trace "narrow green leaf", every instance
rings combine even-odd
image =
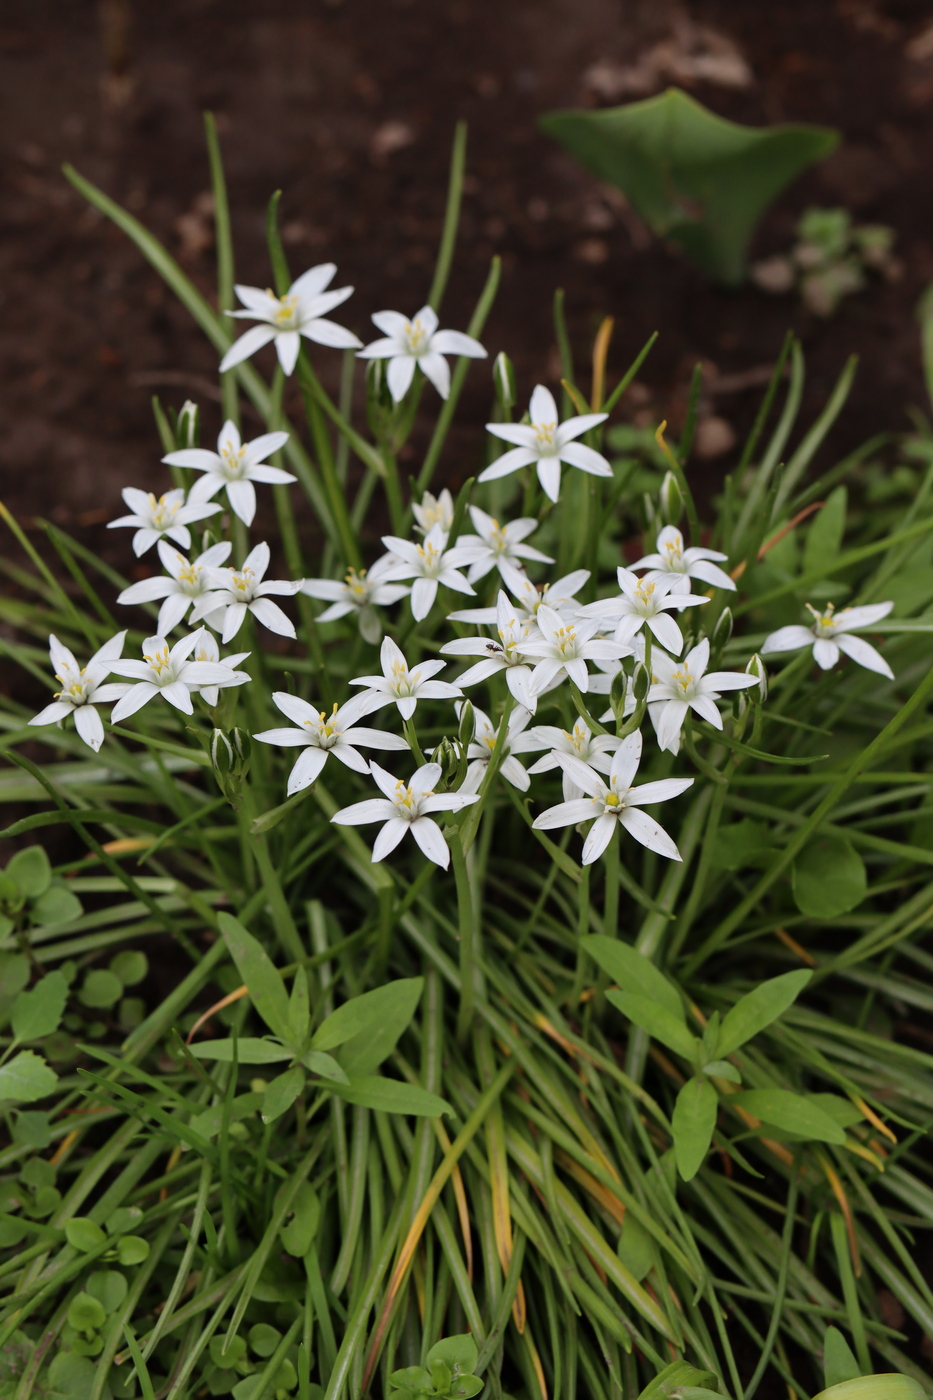
[[[299,1066],[294,1066],[268,1083],[263,1097],[261,1114],[264,1123],[269,1123],[278,1118],[288,1110],[298,1097],[304,1087],[305,1079],[304,1070]]]
[[[289,1001],[284,981],[262,946],[235,917],[222,911],[218,916],[218,925],[257,1010],[274,1034],[283,1040],[289,1040]]]
[[[324,1078],[341,1084],[348,1085],[350,1080],[343,1068],[335,1058],[325,1052],[311,1050],[303,1057],[302,1062],[309,1071]]]
[[[204,1060],[215,1060],[229,1063],[235,1059],[234,1052],[236,1048],[236,1058],[242,1064],[253,1064],[270,1063],[293,1059],[295,1054],[291,1049],[272,1040],[245,1037],[234,1042],[233,1039],[209,1041],[196,1043],[189,1047],[193,1057]]]
[[[350,1103],[390,1113],[434,1117],[452,1113],[452,1108],[446,1100],[417,1086],[374,1075],[355,1078],[348,1086],[334,1085],[333,1092]]]
[[[679,1173],[685,1181],[691,1180],[699,1170],[710,1147],[718,1110],[718,1095],[707,1077],[697,1076],[690,1079],[681,1089],[676,1100],[672,1120],[675,1156]]]
[[[390,1016],[395,1024],[405,1015],[404,1025],[400,1026],[392,1045],[412,1017],[423,987],[423,978],[397,980],[373,991],[351,999],[326,1018],[313,1036],[311,1044],[314,1050],[328,1050],[344,1044],[362,1032],[371,1035],[380,1022]]]
[[[699,1042],[687,1029],[682,1020],[678,1019],[665,1007],[641,995],[609,989],[606,994],[608,1000],[630,1020],[676,1053],[692,1061],[697,1051]]]
[[[803,969],[790,972],[767,981],[740,999],[723,1018],[716,1055],[721,1058],[728,1056],[774,1021],[793,1003],[812,977],[811,970]]]
[[[394,1049],[399,1039],[410,1023],[422,995],[424,978],[418,977],[394,981],[369,994],[372,1018],[369,1027],[344,1042],[338,1056],[340,1063],[350,1078],[372,1074]]]
[[[728,1103],[741,1107],[764,1123],[807,1139],[843,1145],[846,1139],[844,1129],[821,1107],[805,1096],[781,1089],[747,1090],[729,1098]]]
[[[607,974],[625,991],[635,992],[665,1008],[674,1018],[684,1021],[683,1005],[679,991],[650,959],[622,940],[600,935],[590,935],[581,940],[582,947]]]
[[[858,1378],[861,1374],[856,1358],[842,1334],[835,1326],[829,1326],[824,1335],[824,1375],[827,1388]]]

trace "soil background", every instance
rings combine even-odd
[[[850,352],[861,356],[856,391],[824,452],[844,452],[877,431],[907,428],[906,408],[925,403],[914,307],[933,274],[933,30],[929,0],[771,0],[696,0],[686,8],[660,0],[234,0],[70,0],[6,0],[0,19],[0,495],[20,517],[49,516],[123,568],[128,537],[106,532],[124,484],[166,489],[150,408],[152,393],[177,406],[189,394],[204,405],[206,436],[219,427],[214,353],[128,240],[70,190],[59,169],[68,160],[151,227],[209,296],[215,277],[202,110],[216,113],[227,166],[240,281],[266,286],[270,279],[263,232],[265,202],[281,187],[284,238],[294,271],[331,258],[357,292],[340,314],[367,339],[370,312],[388,306],[414,312],[427,292],[441,220],[454,121],[469,122],[468,193],[444,324],[464,327],[495,252],[503,257],[503,286],[483,340],[492,353],[507,348],[517,366],[521,394],[559,377],[550,312],[553,288],[564,286],[574,350],[584,360],[601,317],[616,317],[609,370],[621,372],[654,329],[661,337],[622,413],[637,422],[678,421],[692,365],[704,362],[704,412],[720,425],[707,434],[706,488],[730,468],[729,431],[746,428],[788,325],[804,339],[808,369],[804,424],[818,410]],[[723,292],[650,236],[637,216],[535,128],[538,114],[562,106],[605,105],[658,92],[673,80],[724,116],[755,125],[797,119],[833,125],[844,134],[841,149],[779,200],[760,228],[754,255],[788,249],[798,213],[810,204],[849,207],[858,219],[895,227],[900,279],[873,282],[827,322],[751,286]],[[440,472],[453,482],[476,468],[490,396],[488,368],[474,367]],[[315,349],[321,374],[335,386],[340,356]],[[415,465],[424,439],[415,434],[409,456]]]

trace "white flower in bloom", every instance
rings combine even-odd
[[[527,791],[530,785],[528,772],[514,755],[538,750],[543,746],[534,733],[524,733],[531,718],[528,710],[520,707],[513,710],[509,717],[503,751],[503,758],[499,770],[505,780],[521,791]],[[474,738],[468,745],[467,756],[469,763],[464,781],[459,791],[466,793],[477,792],[486,773],[498,736],[498,729],[481,709],[474,708],[475,725]]]
[[[632,565],[633,569],[650,569],[649,579],[665,578],[673,575],[675,593],[690,593],[690,577],[721,588],[735,591],[736,583],[712,561],[725,561],[728,556],[720,552],[699,547],[684,548],[682,532],[673,525],[666,525],[657,536],[657,552],[644,557]]]
[[[537,610],[537,621],[540,634],[537,638],[533,637],[523,643],[523,651],[527,656],[539,659],[533,673],[534,688],[539,695],[562,674],[566,674],[584,693],[589,687],[587,660],[614,660],[633,653],[627,644],[595,637],[600,627],[597,620],[569,621],[543,603]]]
[[[629,643],[645,624],[663,646],[678,655],[682,650],[684,641],[680,628],[669,614],[670,610],[680,610],[686,607],[705,604],[710,600],[706,596],[675,593],[675,582],[671,577],[641,580],[626,568],[618,567],[617,574],[621,595],[586,605],[579,612],[580,617],[618,618],[615,634],[616,641]]]
[[[761,648],[761,655],[812,646],[813,657],[822,669],[827,670],[835,666],[842,652],[862,667],[893,679],[893,671],[877,650],[862,638],[849,635],[853,630],[871,626],[890,614],[894,604],[889,601],[879,604],[845,608],[836,614],[830,602],[822,612],[806,604],[814,620],[811,628],[800,625],[785,626],[768,636]]]
[[[605,420],[608,414],[594,413],[570,418],[562,424],[558,422],[558,410],[553,396],[547,388],[537,385],[533,392],[530,405],[531,425],[500,423],[486,424],[487,431],[504,441],[515,444],[512,450],[505,453],[488,466],[478,477],[479,483],[496,479],[527,465],[535,464],[542,488],[552,501],[558,502],[562,461],[597,476],[612,477],[610,463],[598,452],[574,440]]]
[[[500,590],[494,616],[500,641],[481,636],[453,640],[440,648],[442,654],[456,656],[478,656],[483,658],[458,677],[458,685],[462,687],[476,684],[500,671],[504,671],[509,689],[517,701],[530,713],[534,713],[537,705],[537,696],[534,690],[531,670],[521,650],[522,644],[529,635],[540,636],[539,630],[533,621],[519,622],[515,609],[504,592]]]
[[[451,371],[443,355],[449,354],[474,358],[485,358],[487,353],[483,346],[470,336],[456,331],[438,330],[438,318],[431,307],[425,305],[411,321],[396,311],[384,311],[373,314],[371,319],[384,336],[359,351],[359,357],[367,359],[388,359],[387,380],[393,400],[400,403],[412,383],[416,364],[435,387],[442,398],[448,398]]]
[[[299,591],[302,581],[271,580],[262,582],[270,561],[270,547],[264,541],[250,551],[239,571],[231,568],[213,570],[213,591],[204,595],[196,604],[192,612],[192,622],[210,617],[223,608],[222,641],[228,643],[239,630],[249,610],[263,626],[276,634],[294,638],[296,634],[293,624],[277,604],[273,603],[270,595],[292,596]]]
[[[55,676],[61,686],[53,701],[27,723],[35,726],[60,723],[73,713],[78,734],[89,747],[98,752],[105,737],[101,718],[93,706],[118,700],[130,688],[124,683],[103,685],[103,681],[112,671],[114,662],[121,656],[126,634],[124,630],[106,642],[91,658],[85,667],[80,667],[72,652],[61,643],[53,633],[49,638],[50,658]]]
[[[412,510],[419,528],[426,534],[434,526],[439,524],[444,531],[449,532],[453,523],[455,506],[450,491],[445,487],[437,498],[427,490],[423,496],[421,504],[412,503]]]
[[[361,347],[357,335],[323,317],[352,295],[353,287],[325,291],[337,270],[335,264],[327,263],[313,267],[298,278],[283,297],[278,296],[268,289],[239,285],[235,289],[240,300],[247,309],[227,313],[238,318],[253,319],[263,323],[248,330],[234,342],[221,360],[220,371],[226,371],[251,356],[262,347],[274,340],[279,363],[287,376],[293,372],[298,356],[301,336],[328,347],[344,349]]]
[[[361,698],[367,700],[362,714],[395,703],[403,720],[411,719],[418,701],[422,699],[455,699],[463,697],[458,686],[432,679],[446,664],[440,661],[421,662],[412,672],[401,650],[391,638],[386,637],[382,642],[380,660],[384,674],[364,676],[350,681],[351,685],[365,686],[366,690]]]
[[[650,713],[655,726],[660,747],[674,753],[679,752],[681,730],[689,709],[718,729],[722,729],[722,719],[714,703],[721,691],[746,688],[758,684],[757,677],[731,672],[717,672],[706,674],[710,648],[708,639],[704,638],[679,662],[660,651],[652,655],[652,682],[647,697]]]
[[[634,732],[622,741],[612,759],[608,784],[588,765],[570,755],[560,755],[561,765],[571,773],[574,783],[590,796],[562,803],[543,812],[533,823],[535,829],[546,830],[575,824],[595,818],[584,844],[582,859],[584,866],[593,863],[604,851],[620,825],[642,845],[672,860],[681,860],[677,846],[660,825],[639,808],[676,797],[692,785],[693,778],[664,779],[635,787],[631,786],[641,758],[642,740],[640,732]]]
[[[217,705],[219,697],[219,689],[247,683],[251,679],[248,673],[234,668],[249,657],[250,653],[231,653],[221,659],[216,639],[210,631],[202,627],[195,633],[196,645],[192,659],[197,662],[219,663],[231,669],[233,679],[211,685],[200,685],[195,688],[208,706],[212,708]]]
[[[611,770],[611,757],[622,741],[613,735],[593,734],[582,717],[577,719],[572,731],[563,730],[555,726],[536,726],[531,732],[541,747],[551,750],[529,767],[529,774],[536,774],[561,767],[561,755],[569,755],[608,775]],[[583,796],[583,790],[574,780],[570,769],[562,767],[564,800],[571,801]]]
[[[231,420],[226,420],[220,433],[216,453],[202,448],[188,448],[172,452],[162,459],[165,463],[204,472],[189,492],[188,502],[208,501],[224,486],[231,509],[247,526],[252,524],[256,508],[256,497],[253,483],[287,484],[296,481],[296,476],[265,463],[263,459],[282,448],[288,438],[288,433],[280,431],[269,433],[243,444],[236,426]]]
[[[143,661],[122,660],[112,663],[114,673],[128,678],[133,682],[115,706],[110,719],[114,724],[133,714],[159,693],[176,708],[186,714],[193,714],[192,692],[204,687],[238,684],[237,675],[229,666],[214,662],[188,659],[198,644],[202,633],[196,632],[180,640],[170,649],[167,641],[161,636],[148,637],[143,644]]]
[[[319,615],[318,622],[334,621],[356,611],[360,633],[367,642],[377,645],[382,634],[382,625],[375,608],[393,604],[409,594],[410,586],[386,582],[387,571],[399,562],[393,555],[387,554],[375,562],[369,570],[350,569],[343,582],[327,579],[304,579],[299,590],[310,597],[332,603]]]
[[[589,570],[577,570],[551,583],[539,587],[526,578],[521,580],[521,588],[509,586],[516,599],[512,615],[520,622],[535,622],[541,605],[545,605],[569,619],[575,616],[579,608],[576,595],[590,577]],[[497,623],[498,612],[496,607],[455,611],[448,615],[448,620],[487,625]]]
[[[387,750],[406,750],[408,743],[399,736],[369,728],[356,726],[356,720],[366,713],[365,696],[356,696],[338,709],[336,702],[330,714],[289,693],[275,691],[271,697],[276,705],[297,727],[275,728],[253,735],[256,740],[285,747],[299,747],[303,749],[289,775],[287,790],[289,796],[307,787],[317,779],[331,753],[346,766],[360,773],[369,773],[370,764],[358,751],[358,746]]]
[[[386,569],[384,576],[387,580],[414,579],[411,589],[411,607],[414,618],[419,621],[426,617],[431,610],[440,584],[459,592],[472,595],[474,591],[467,579],[458,571],[458,565],[469,561],[459,546],[447,550],[447,534],[440,525],[434,525],[425,537],[423,543],[419,544],[389,535],[382,537],[382,542],[397,560]]]
[[[159,635],[166,636],[182,621],[192,603],[210,591],[213,586],[213,571],[225,562],[233,546],[228,542],[219,542],[191,561],[163,540],[158,542],[158,554],[169,576],[160,575],[144,579],[121,592],[117,599],[118,603],[132,605],[164,599],[159,612],[157,624]]]
[[[483,578],[495,567],[512,591],[522,589],[526,580],[523,561],[527,559],[545,563],[553,563],[554,559],[521,542],[538,527],[536,518],[522,518],[504,525],[475,506],[469,506],[469,512],[476,534],[461,536],[457,542],[458,553],[470,565],[467,577],[471,584]]]
[[[374,844],[372,861],[379,862],[394,849],[409,830],[423,852],[431,861],[445,869],[449,866],[449,850],[438,825],[430,819],[430,814],[443,811],[455,812],[479,800],[475,794],[450,793],[434,794],[433,787],[441,776],[441,765],[429,762],[416,770],[409,784],[399,781],[373,761],[370,766],[372,775],[385,797],[365,800],[338,811],[331,820],[340,825],[360,825],[381,821],[385,823]]]
[[[133,513],[110,522],[107,528],[131,527],[136,530],[132,543],[135,555],[140,556],[165,535],[186,550],[191,548],[191,537],[186,525],[220,511],[220,505],[215,503],[191,502],[185,503],[185,492],[180,487],[158,496],[128,486],[121,493],[125,503]]]

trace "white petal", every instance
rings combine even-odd
[[[711,562],[706,560],[690,562],[690,575],[721,589],[736,591],[736,583],[721,569]]]
[[[412,834],[424,854],[434,863],[444,869],[448,868],[450,857],[449,850],[439,827],[435,822],[426,817],[418,817],[411,825]]]
[[[629,791],[625,798],[626,807],[651,805],[655,803],[673,799],[688,789],[695,780],[691,778],[669,778],[643,784]]]
[[[481,472],[476,481],[484,482],[502,477],[514,471],[531,464],[537,460],[537,453],[524,446],[518,446],[500,456]]]
[[[546,495],[556,504],[559,499],[561,472],[561,467],[559,459],[554,457],[539,458],[537,462],[537,473],[542,487]]]
[[[412,823],[400,817],[396,814],[388,820],[377,836],[373,846],[372,863],[378,863],[394,850],[406,834]]]
[[[316,343],[332,348],[349,349],[357,349],[361,348],[362,343],[354,333],[327,319],[315,319],[302,326],[302,334]]]
[[[598,810],[591,799],[585,798],[559,804],[546,810],[537,817],[533,823],[534,829],[547,830],[577,824],[591,819]]]
[[[840,633],[835,640],[840,650],[861,666],[891,679],[895,678],[889,665],[875,648],[862,638]]]
[[[533,424],[556,424],[559,418],[557,406],[552,394],[545,386],[537,385],[532,393],[530,403],[530,417]]]
[[[149,682],[140,682],[130,688],[122,699],[118,701],[111,714],[111,722],[115,724],[123,720],[137,711],[159,692],[157,687]]]
[[[220,364],[220,372],[225,372],[248,358],[276,337],[276,333],[273,327],[267,324],[263,324],[252,327],[236,340],[223,357]]]
[[[837,664],[840,654],[840,649],[836,642],[823,638],[818,638],[813,643],[813,656],[819,666],[824,670],[832,669]]]
[[[331,819],[333,823],[343,825],[363,825],[378,821],[393,820],[398,814],[394,803],[382,798],[372,798],[351,805],[337,812]]]
[[[576,442],[569,442],[560,448],[560,459],[565,462],[592,475],[603,477],[612,477],[612,470],[610,464],[601,454],[583,444]]]
[[[436,597],[438,588],[438,581],[434,579],[419,578],[414,581],[411,592],[411,605],[413,617],[418,621],[423,620],[429,613]]]
[[[631,836],[649,849],[670,859],[680,861],[681,857],[676,845],[664,829],[644,812],[636,808],[625,807],[619,820]]]
[[[582,856],[582,864],[587,865],[591,864],[604,852],[610,841],[615,836],[618,818],[605,813],[598,817],[591,827],[584,844]]]
[[[443,330],[435,333],[432,337],[432,349],[438,352],[442,355],[449,354],[474,358],[485,358],[487,353],[483,346],[475,339],[461,332],[448,330]]]
[[[659,719],[657,732],[660,749],[676,752],[675,743],[679,749],[680,733],[689,708],[685,702],[670,700],[663,706]]]
[[[294,370],[300,348],[300,334],[296,331],[288,331],[277,334],[275,344],[276,353],[282,369],[286,376],[290,376]]]
[[[801,625],[790,625],[779,629],[767,637],[760,650],[762,655],[784,651],[793,650],[812,645],[814,638],[812,630]]]
[[[435,387],[442,399],[447,399],[450,386],[450,372],[448,364],[441,354],[430,353],[420,357],[418,361],[419,367],[424,375]]]
[[[255,515],[256,505],[256,499],[255,488],[250,480],[239,480],[226,483],[226,492],[229,503],[234,513],[248,526],[252,524]]]
[[[293,624],[280,607],[267,597],[257,597],[248,605],[249,609],[258,620],[269,630],[279,635],[295,638],[296,632]],[[224,641],[229,640],[225,626]]]
[[[396,353],[389,361],[386,377],[389,389],[393,399],[397,403],[403,399],[411,385],[415,369],[415,359],[409,355],[400,355]]]
[[[312,784],[316,779],[327,761],[328,751],[317,748],[308,747],[298,758],[289,775],[286,794],[290,796]]]

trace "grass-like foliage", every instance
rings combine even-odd
[[[7,1137],[0,1151],[0,1396],[340,1399],[367,1394],[632,1400],[639,1395],[797,1395],[896,1371],[905,1397],[927,1385],[915,1341],[933,1330],[933,1296],[917,1255],[933,1217],[927,1132],[933,1101],[928,1029],[930,909],[932,438],[875,442],[817,476],[813,465],[851,387],[850,365],[815,423],[797,424],[805,368],[799,344],[786,343],[739,466],[709,506],[691,491],[696,394],[679,442],[612,422],[615,406],[649,347],[614,388],[606,385],[607,322],[585,371],[574,373],[558,296],[555,328],[564,356],[563,404],[515,382],[508,359],[477,365],[500,270],[495,263],[466,334],[437,329],[455,242],[465,147],[458,133],[438,271],[418,320],[382,312],[361,387],[356,336],[328,318],[343,299],[325,266],[292,283],[269,206],[270,293],[245,287],[239,301],[252,327],[235,339],[233,252],[219,151],[209,122],[220,278],[216,311],[143,227],[72,171],[71,182],[136,242],[222,356],[222,413],[157,413],[152,477],[126,496],[148,579],[124,578],[52,523],[29,535],[6,512],[2,655],[57,694],[43,713],[4,697],[0,799],[28,810],[2,834],[25,839],[0,879],[0,1097]],[[491,382],[487,455],[455,464],[447,437],[467,372]],[[440,406],[413,482],[399,458],[415,423]],[[280,529],[268,548],[253,526],[256,493],[272,492]],[[334,403],[314,369],[344,349],[342,393]],[[470,476],[454,496],[428,491],[441,469]],[[303,491],[317,520],[317,545],[292,510]],[[54,868],[39,845],[45,832],[71,860]]]

